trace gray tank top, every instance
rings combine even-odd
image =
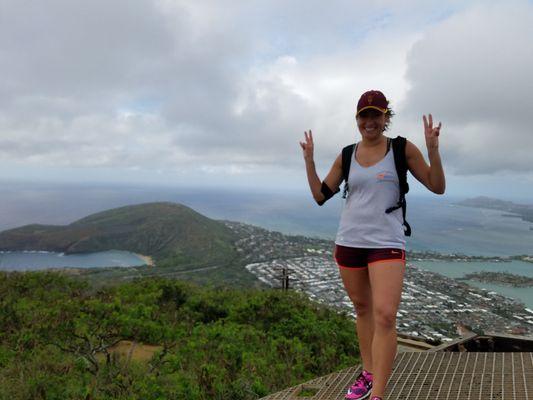
[[[405,249],[405,239],[402,212],[401,208],[388,214],[384,213],[386,209],[397,204],[399,197],[399,181],[395,166],[392,145],[385,157],[377,163],[369,167],[363,167],[356,161],[354,150],[350,164],[350,170],[348,179],[349,191],[341,216],[335,243],[342,246],[362,248],[394,248]]]

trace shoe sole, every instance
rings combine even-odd
[[[358,399],[355,400],[363,400],[369,398],[371,393],[369,391],[367,394],[362,397],[361,397]],[[348,400],[354,400],[352,399],[347,399],[346,397],[343,399]]]

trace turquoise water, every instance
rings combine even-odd
[[[503,262],[496,263],[490,262],[458,262],[436,261],[414,261],[413,264],[420,268],[434,272],[453,278],[461,277],[469,273],[480,272],[506,272],[518,275],[533,277],[533,263],[519,261]],[[533,309],[533,288],[529,287],[523,288],[517,288],[496,284],[479,282],[469,280],[465,282],[473,286],[486,289],[523,302],[528,307]]]
[[[114,266],[125,267],[145,265],[145,260],[130,252],[113,250],[111,251],[83,254],[64,255],[63,253],[41,252],[0,252],[0,270],[9,271],[43,270],[49,268],[73,267],[80,268],[105,267]]]

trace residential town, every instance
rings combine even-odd
[[[450,278],[418,268],[411,264],[407,264],[402,299],[397,316],[398,331],[407,335],[435,341],[450,340],[458,336],[457,326],[465,326],[470,330],[480,333],[494,332],[516,334],[530,334],[533,330],[533,311],[513,300],[502,296],[494,292],[476,288]],[[355,319],[354,307],[344,290],[336,265],[329,253],[289,259],[281,259],[260,263],[249,264],[246,268],[265,283],[273,287],[282,287],[283,274],[288,275],[288,285],[291,289],[304,291],[312,300],[343,309]]]
[[[422,269],[408,262],[401,302],[397,316],[398,332],[430,341],[449,340],[460,335],[457,330],[462,327],[477,333],[504,333],[522,335],[530,335],[533,331],[533,311],[517,301],[503,296],[495,292],[477,288],[455,279]],[[243,237],[237,244],[237,249],[247,263],[246,268],[265,284],[271,287],[278,288],[286,287],[304,292],[310,299],[339,308],[355,318],[354,307],[344,290],[332,252],[334,245],[332,241],[302,236],[290,236],[246,224],[227,221],[226,225]],[[429,252],[408,254],[408,261],[450,258],[451,262],[457,258],[462,261],[478,260],[482,257],[469,257],[462,255],[452,255],[444,256]],[[484,261],[500,262],[504,259],[488,257]]]

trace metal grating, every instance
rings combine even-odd
[[[397,355],[384,399],[390,400],[529,400],[533,400],[533,353],[529,352],[486,353],[480,352],[405,352]],[[360,367],[352,367],[340,372],[321,377],[289,389],[265,397],[261,400],[343,400],[347,389],[360,371]],[[300,396],[301,389],[316,389],[315,394],[310,396]]]

